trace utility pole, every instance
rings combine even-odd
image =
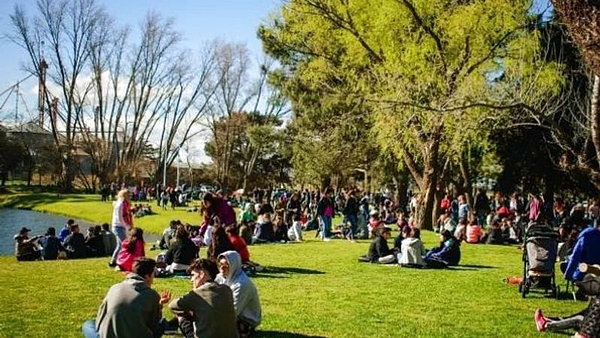
[[[15,124],[18,124],[19,118],[18,119],[19,103],[19,99],[20,83],[18,80],[15,87],[16,91],[15,98]]]
[[[45,99],[46,87],[45,89],[46,81],[46,70],[48,67],[48,65],[44,59],[42,58],[39,63],[38,69],[39,73],[38,94],[38,121],[41,128],[44,124],[45,106]]]

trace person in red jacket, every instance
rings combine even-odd
[[[230,241],[231,245],[236,252],[241,255],[242,264],[242,268],[246,271],[262,271],[263,267],[259,264],[250,260],[250,254],[246,243],[243,238],[239,236],[238,230],[235,225],[231,225],[225,228],[225,229]]]

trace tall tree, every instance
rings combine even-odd
[[[95,0],[60,1],[56,0],[38,0],[37,6],[38,15],[31,19],[26,15],[24,8],[17,5],[11,15],[11,19],[14,31],[11,36],[12,40],[28,52],[29,58],[26,70],[39,77],[41,72],[38,66],[45,57],[51,66],[47,78],[58,87],[58,92],[46,95],[47,106],[51,106],[53,97],[60,97],[59,106],[55,114],[50,114],[51,124],[55,145],[60,150],[63,166],[61,181],[63,190],[68,191],[72,190],[75,173],[75,139],[77,123],[81,116],[81,110],[77,100],[77,92],[82,84],[84,72],[90,57],[90,45],[96,43],[93,38],[98,36],[96,32],[107,15]]]
[[[502,75],[523,89],[535,87],[537,94],[525,98],[534,101],[556,89],[557,78],[556,65],[540,62],[535,34],[530,28],[533,20],[528,12],[532,1],[481,1],[469,2],[414,0],[351,1],[291,0],[281,9],[281,16],[260,31],[267,51],[276,57],[294,77],[309,87],[330,89],[334,92],[366,101],[372,116],[378,144],[404,162],[419,187],[421,197],[417,215],[417,225],[431,229],[435,191],[447,158],[460,153],[456,144],[482,131],[481,124],[491,109],[509,112],[509,108],[531,106],[532,102],[523,102],[524,97],[512,95],[508,85],[497,85],[495,80]]]

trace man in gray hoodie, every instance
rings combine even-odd
[[[233,293],[234,306],[237,317],[237,325],[239,334],[242,338],[251,336],[257,326],[261,323],[262,313],[258,292],[255,286],[242,269],[241,257],[237,251],[227,251],[218,256],[219,274],[216,279],[217,283],[226,285],[230,287]]]
[[[165,291],[159,294],[151,288],[154,278],[156,263],[153,259],[143,257],[137,259],[134,263],[132,271],[123,282],[114,285],[110,288],[97,313],[96,321],[88,321],[83,324],[82,330],[86,338],[120,338],[125,337],[148,338],[156,338],[162,335],[166,325],[158,325],[162,317],[161,309],[163,305],[169,302],[171,298],[171,291]]]

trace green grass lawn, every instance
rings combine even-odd
[[[0,207],[7,207],[23,209],[27,209],[72,217],[99,224],[106,222],[110,224],[112,216],[112,202],[100,202],[100,195],[90,195],[80,194],[62,195],[54,193],[36,193],[20,192],[9,194],[0,194]],[[156,201],[151,201],[150,203],[154,214],[138,218],[134,218],[134,225],[142,228],[151,233],[160,234],[168,225],[171,220],[178,219],[185,223],[196,224],[200,224],[200,215],[196,212],[187,212],[185,207],[179,207],[174,210],[163,210],[156,205]],[[190,207],[194,206],[193,202]]]
[[[308,232],[304,243],[278,244],[250,247],[252,258],[268,268],[253,279],[258,288],[263,308],[263,322],[256,337],[539,337],[532,319],[534,308],[541,307],[547,315],[567,315],[586,307],[586,302],[548,299],[535,293],[521,299],[516,286],[502,284],[502,278],[522,274],[521,250],[513,246],[463,245],[461,266],[451,270],[417,270],[357,262],[356,257],[367,252],[369,241],[354,243],[341,240],[322,242],[313,240],[314,232]],[[13,256],[0,256],[0,337],[81,337],[80,326],[84,319],[93,318],[108,288],[124,277],[107,267],[107,258],[72,261],[17,263]],[[74,216],[89,212],[88,220],[97,221],[95,217],[106,219],[105,211],[111,208],[86,197],[73,196],[62,199],[47,196],[42,198],[47,204],[40,206],[35,198],[17,205]],[[156,279],[154,288],[158,290],[170,289],[178,297],[189,289],[190,281],[173,279]],[[432,232],[424,232],[423,237],[427,248],[436,244],[437,238]],[[178,211],[156,216],[156,220],[175,215],[185,221],[187,213]],[[10,202],[11,198],[0,195],[0,203]],[[545,332],[544,337],[561,337]],[[146,251],[153,258],[158,251]],[[165,227],[163,221],[156,229]],[[146,226],[155,228],[150,221]],[[189,222],[198,217],[195,213]],[[165,316],[171,316],[166,309]]]

